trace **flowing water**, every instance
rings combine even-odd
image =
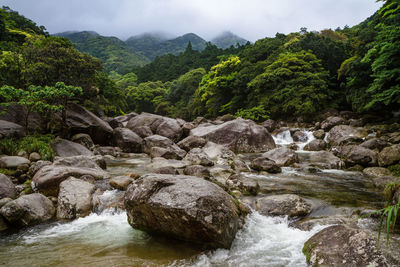
[[[301,252],[304,242],[323,227],[318,225],[309,231],[303,231],[292,227],[287,218],[263,216],[255,212],[247,216],[245,225],[238,233],[230,250],[220,249],[213,251],[203,251],[198,248],[185,243],[168,239],[152,237],[144,232],[132,228],[128,223],[125,211],[107,208],[122,192],[115,190],[104,192],[100,199],[100,206],[91,215],[72,221],[47,223],[13,233],[0,234],[0,266],[172,266],[306,266],[305,256]],[[360,207],[375,208],[381,204],[379,194],[361,173],[336,170],[325,170],[314,174],[291,168],[283,168],[282,174],[266,174],[242,173],[249,179],[257,180],[261,187],[261,196],[271,193],[294,193],[302,196],[312,203],[314,210],[311,216],[344,214],[343,210],[352,210]],[[127,157],[108,161],[108,171],[114,176],[135,172],[139,174],[147,172],[150,160],[146,155],[132,154]],[[292,143],[290,135],[284,132],[274,138],[277,144],[288,145]],[[307,142],[299,143],[299,156],[306,152],[302,151],[306,143],[310,142],[313,136],[306,132],[309,138]]]

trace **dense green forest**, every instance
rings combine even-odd
[[[83,87],[83,94],[78,100],[92,110],[102,109],[109,115],[132,111],[146,111],[190,120],[198,116],[214,117],[229,113],[251,118],[257,117],[263,119],[268,117],[289,119],[301,116],[306,120],[326,108],[364,112],[390,113],[400,109],[400,5],[398,1],[386,0],[378,12],[357,26],[340,29],[325,29],[318,32],[311,32],[302,27],[299,32],[287,34],[278,33],[273,37],[262,38],[254,43],[223,49],[207,42],[203,51],[196,51],[190,41],[184,52],[156,57],[152,63],[123,72],[112,68],[113,64],[105,65],[88,54],[77,51],[68,39],[47,35],[44,28],[5,7],[1,10],[0,31],[0,45],[2,52],[0,59],[0,84],[25,89],[30,85],[43,86],[53,86],[58,82],[63,82],[67,85]]]
[[[148,58],[131,50],[129,46],[126,43],[115,37],[107,37],[101,36],[95,32],[82,31],[84,32],[69,32],[56,34],[57,36],[69,39],[80,52],[86,52],[93,56],[102,60],[105,70],[108,72],[113,70],[120,73],[126,73],[130,71],[135,67],[142,66],[151,61]]]

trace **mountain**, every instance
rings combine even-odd
[[[179,37],[172,39],[167,40],[163,40],[159,35],[153,34],[148,33],[137,36],[130,37],[125,43],[131,48],[131,50],[144,56],[150,59],[150,60],[154,60],[157,56],[161,56],[167,54],[172,54],[176,55],[185,50],[189,42],[191,42],[192,48],[195,50],[201,51],[205,48],[207,43],[204,39],[193,33],[189,33]]]
[[[228,48],[232,46],[236,46],[237,44],[244,45],[248,42],[247,40],[236,35],[231,32],[227,31],[222,33],[210,41],[214,44],[223,49]]]
[[[128,47],[126,43],[115,37],[108,37],[102,36],[95,32],[91,31],[84,31],[80,32],[68,31],[70,32],[57,33],[56,36],[68,38],[72,42],[79,51],[89,53],[89,54],[102,60],[105,68],[108,72],[113,70],[120,73],[126,73],[130,71],[135,67],[142,66],[150,62],[150,60],[142,55],[134,52]]]

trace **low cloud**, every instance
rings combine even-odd
[[[50,0],[33,1],[29,0],[5,0],[3,5],[8,6],[47,28],[50,33],[72,30],[93,30],[103,35],[114,36],[124,39],[130,36],[146,32],[162,31],[176,35],[193,32],[208,40],[225,30],[231,31],[251,41],[268,36],[274,36],[276,32],[287,33],[295,31],[299,31],[300,27],[306,27],[310,30],[316,30],[356,25],[374,13],[382,5],[372,0],[233,0],[115,0],[111,1],[101,0],[70,0],[66,1]]]

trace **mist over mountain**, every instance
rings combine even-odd
[[[226,32],[223,32],[211,40],[212,43],[216,45],[220,48],[228,48],[232,46],[236,46],[237,44],[242,45],[244,45],[249,41],[236,35],[229,31],[224,31]]]

